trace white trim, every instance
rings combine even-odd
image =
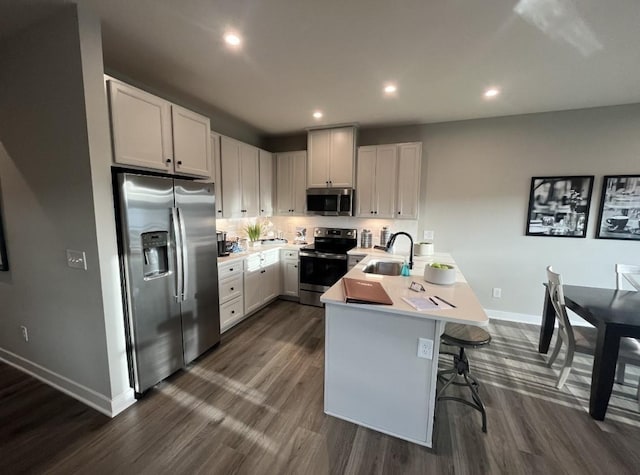
[[[540,326],[542,321],[541,315],[535,315],[512,312],[500,311],[498,310],[484,309],[490,319],[523,323],[536,325]],[[575,326],[591,326],[587,321],[580,317],[575,315],[569,308],[568,310],[570,323]]]
[[[0,360],[24,372],[50,386],[68,395],[90,407],[110,417],[114,417],[132,404],[136,402],[133,389],[129,388],[121,394],[111,399],[62,375],[56,373],[36,363],[30,361],[16,354],[4,349],[0,348]]]

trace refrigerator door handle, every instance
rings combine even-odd
[[[182,300],[183,278],[183,254],[182,256],[183,246],[182,237],[179,220],[178,212],[176,207],[171,207],[171,218],[175,245],[176,261],[176,293],[175,297],[178,302]]]
[[[182,275],[182,287],[181,291],[182,301],[185,301],[187,297],[188,285],[188,277],[189,273],[188,264],[188,254],[187,247],[185,244],[186,240],[186,236],[184,220],[181,212],[180,208],[176,208],[179,221],[179,225],[181,234],[182,258],[182,263],[181,267]]]

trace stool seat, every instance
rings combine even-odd
[[[452,323],[447,323],[443,334],[441,340],[443,343],[454,346],[468,348],[477,348],[489,344],[491,340],[491,336],[488,332],[481,328],[476,326]]]

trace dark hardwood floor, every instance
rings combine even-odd
[[[638,474],[640,465],[640,417],[634,387],[616,385],[606,421],[597,423],[587,413],[591,360],[579,355],[572,374],[562,392],[554,388],[556,373],[545,366],[546,358],[536,352],[538,328],[521,324],[491,323],[492,345],[470,353],[471,371],[480,379],[488,415],[488,435],[480,431],[480,415],[469,407],[445,401],[437,411],[435,451],[323,415],[323,310],[279,300],[225,335],[220,346],[197,361],[190,369],[177,373],[148,393],[142,400],[112,420],[5,364],[0,364],[0,473],[106,473],[316,474],[462,474],[499,473]],[[637,385],[637,374],[631,378]]]

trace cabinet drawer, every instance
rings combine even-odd
[[[223,332],[231,327],[235,323],[239,320],[244,316],[243,309],[243,302],[242,298],[236,298],[220,306],[220,325]]]
[[[243,264],[242,260],[238,260],[231,262],[223,263],[218,265],[218,270],[219,280],[222,280],[234,275],[242,273],[243,269]]]
[[[296,250],[285,250],[284,249],[283,254],[284,259],[293,260],[297,260],[299,256],[298,255],[298,251]]]
[[[220,302],[223,303],[238,297],[242,296],[243,290],[243,280],[242,275],[238,274],[228,278],[224,279],[219,282],[219,294]]]

